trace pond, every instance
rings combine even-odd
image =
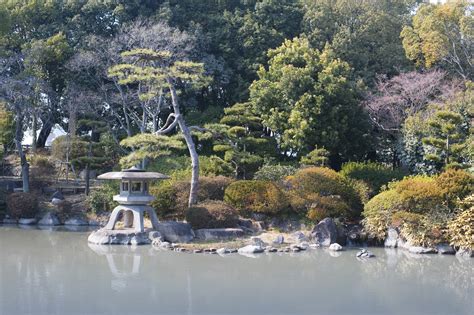
[[[259,314],[474,314],[474,259],[459,259],[453,256],[428,255],[421,256],[391,249],[373,248],[376,258],[360,261],[355,257],[356,249],[332,254],[325,249],[316,249],[301,253],[261,254],[253,258],[234,254],[223,257],[218,255],[181,253],[159,250],[152,247],[92,246],[87,243],[88,232],[72,232],[59,229],[42,230],[0,226],[0,314]]]

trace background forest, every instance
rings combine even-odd
[[[171,175],[173,180],[152,188],[158,197],[156,206],[162,216],[184,217],[188,207],[209,199],[218,199],[204,208],[224,207],[222,200],[243,212],[271,213],[292,211],[315,222],[326,216],[357,218],[378,193],[390,194],[391,206],[372,206],[367,213],[390,209],[390,221],[369,221],[375,235],[395,222],[424,224],[431,233],[439,222],[443,226],[463,209],[459,203],[471,194],[473,149],[472,120],[474,101],[473,67],[474,25],[471,5],[463,1],[453,1],[443,5],[432,5],[410,0],[178,0],[68,1],[0,0],[0,141],[5,155],[16,150],[20,159],[25,191],[29,191],[29,169],[68,159],[80,170],[103,172],[139,164],[148,169]],[[54,141],[50,154],[42,150],[55,124],[68,132]],[[26,130],[33,131],[32,149],[25,153],[21,143]],[[111,194],[94,191],[92,203],[101,205]],[[460,186],[451,190],[439,178],[459,179]],[[430,204],[416,210],[412,202],[423,204],[421,191],[426,192]],[[432,204],[443,204],[443,218],[433,214]],[[391,182],[412,174],[397,184]],[[213,196],[211,187],[219,186]]]

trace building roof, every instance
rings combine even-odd
[[[109,179],[114,180],[123,179],[128,180],[126,179],[133,180],[142,180],[165,179],[169,179],[170,177],[166,175],[156,172],[148,172],[144,170],[135,167],[131,167],[133,168],[123,170],[118,172],[110,172],[99,175],[96,179]]]

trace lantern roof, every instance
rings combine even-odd
[[[99,175],[96,179],[104,179],[119,180],[117,179],[126,180],[144,180],[165,179],[169,179],[170,177],[166,175],[156,172],[148,172],[142,169],[135,167],[127,169],[117,172],[110,172]]]

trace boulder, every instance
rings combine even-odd
[[[33,225],[37,223],[37,219],[35,218],[22,218],[18,220],[18,224],[23,225]]]
[[[325,218],[316,225],[313,229],[311,235],[315,243],[326,247],[331,245],[329,244],[335,243],[337,239],[337,233],[336,226],[332,218]]]
[[[4,218],[2,222],[4,223],[2,224],[17,224],[18,222],[18,220],[10,218]]]
[[[474,257],[474,252],[473,250],[465,249],[460,249],[456,252],[456,256],[462,258],[469,258]]]
[[[302,232],[300,231],[296,231],[298,232],[294,232],[292,235],[296,240],[296,241],[300,242],[304,241],[308,241],[308,239],[306,235]]]
[[[280,245],[284,243],[284,237],[283,235],[279,235],[273,240],[273,244],[275,244]]]
[[[230,252],[230,250],[226,248],[220,248],[216,250],[217,254],[222,255],[231,253]]]
[[[65,199],[63,195],[60,191],[55,191],[52,196],[51,199],[52,200],[54,199],[63,200]]]
[[[250,219],[245,219],[241,218],[238,222],[238,226],[243,230],[252,233],[260,232],[264,230],[265,229],[265,225],[263,221],[254,221]]]
[[[394,228],[389,228],[387,232],[387,237],[384,242],[384,246],[390,248],[396,248],[398,244],[399,235],[398,231]]]
[[[362,225],[358,224],[352,224],[347,227],[347,232],[346,230],[347,236],[347,241],[348,245],[359,245],[364,243],[367,242],[367,235]]]
[[[447,244],[439,244],[436,246],[436,250],[437,250],[439,254],[444,255],[452,255],[456,254],[456,252],[453,247]]]
[[[49,212],[47,213],[46,213],[38,223],[38,225],[43,225],[54,226],[59,225],[61,224],[59,219],[58,218],[54,213]]]
[[[265,247],[267,245],[261,238],[257,237],[251,237],[251,241],[252,241],[254,245],[261,247]]]
[[[343,248],[340,244],[336,243],[332,243],[334,244],[330,244],[329,249],[329,250],[334,251],[342,251],[343,249]]]
[[[118,230],[110,230],[100,229],[93,232],[89,235],[88,240],[89,243],[101,245],[135,245],[150,244],[150,240],[147,232],[137,232]]]
[[[410,246],[408,249],[409,252],[415,254],[433,254],[437,253],[437,250],[434,248],[428,248],[420,246]]]
[[[75,217],[70,218],[64,222],[65,225],[80,226],[85,226],[90,224],[82,218],[77,216]]]
[[[174,243],[187,243],[193,240],[195,235],[189,223],[182,222],[171,221],[167,222],[162,222],[158,223],[157,229],[162,235],[164,240]]]
[[[239,228],[219,228],[217,229],[199,229],[195,231],[195,235],[197,239],[208,241],[222,241],[235,239],[244,236],[244,231]]]
[[[366,249],[361,249],[356,255],[357,258],[363,258],[361,259],[368,258],[372,258],[376,256],[371,252]]]
[[[256,245],[248,245],[238,249],[238,253],[241,254],[251,254],[260,253],[264,252],[264,248],[261,247]]]

